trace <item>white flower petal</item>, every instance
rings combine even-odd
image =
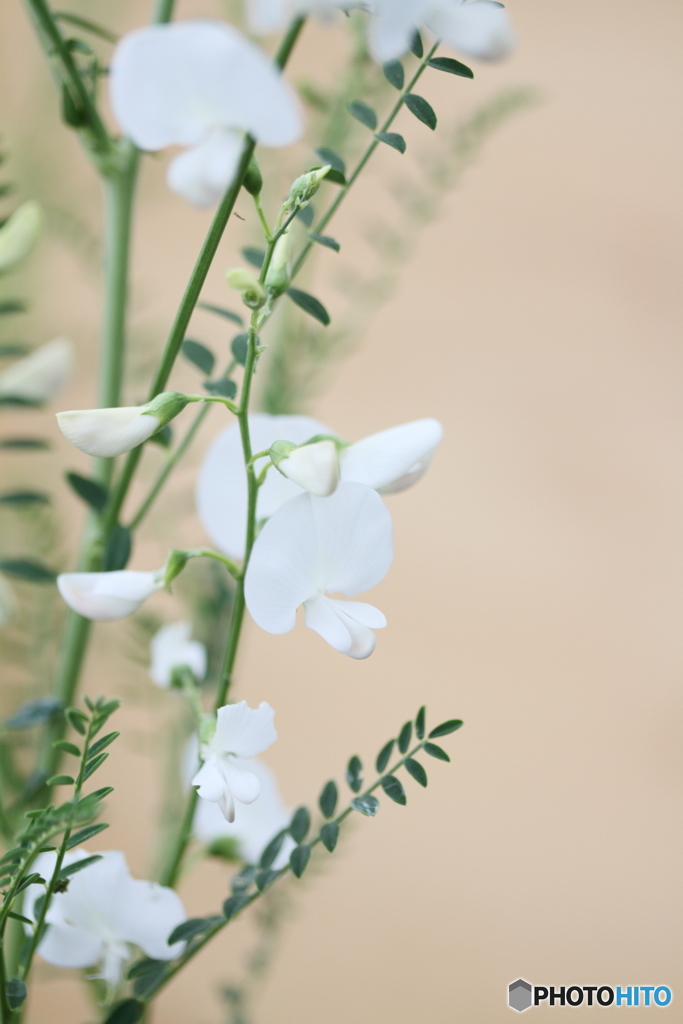
[[[268,748],[277,738],[277,733],[274,727],[274,709],[264,701],[255,709],[250,708],[245,700],[225,707],[218,709],[216,731],[210,745],[214,751],[249,758]]]
[[[336,489],[339,479],[339,465],[336,445],[331,440],[324,440],[292,450],[288,457],[282,460],[278,466],[279,471],[295,483],[313,495],[321,497],[329,496]]]
[[[331,600],[322,594],[318,594],[304,602],[305,616],[305,625],[319,634],[328,644],[341,653],[346,654],[350,652],[353,641],[350,631],[342,617],[338,614]]]
[[[400,57],[408,50],[415,30],[429,6],[429,0],[376,0],[374,7],[375,16],[372,20],[369,32],[370,50],[375,60],[381,63]]]
[[[350,648],[346,653],[351,657],[357,660],[363,660],[370,656],[374,651],[376,644],[376,637],[372,630],[345,613],[341,607],[336,610],[347,627],[352,641]]]
[[[198,681],[202,681],[206,673],[207,658],[206,649],[200,642],[191,640],[192,625],[187,622],[179,622],[162,626],[152,639],[150,645],[151,655],[150,676],[157,686],[164,688],[170,687],[174,668],[184,665],[189,667]]]
[[[42,402],[50,400],[66,383],[72,374],[75,366],[75,357],[73,344],[65,338],[56,338],[14,363],[0,375],[0,396],[17,398],[32,402]]]
[[[87,618],[97,621],[113,621],[134,613],[150,595],[163,586],[162,573],[121,570],[112,572],[60,574],[56,580],[60,593],[67,604],[75,611]]]
[[[171,889],[149,881],[131,879],[121,891],[117,909],[117,918],[113,923],[119,936],[123,939],[140,947],[147,956],[161,960],[172,959],[183,951],[186,943],[181,941],[169,946],[167,940],[173,930],[186,920],[187,915],[180,897]]]
[[[207,451],[199,473],[196,492],[197,511],[203,526],[212,543],[231,558],[243,557],[246,529],[247,507],[247,489],[239,429],[236,424],[219,433]],[[266,451],[276,440],[288,440],[296,444],[302,444],[316,435],[333,433],[323,423],[305,416],[272,416],[265,414],[256,414],[249,417],[250,434],[253,452]],[[258,496],[257,520],[268,518],[288,500],[301,492],[300,487],[271,468]],[[266,460],[257,460],[256,469],[260,472]]]
[[[222,770],[232,797],[237,801],[244,804],[251,804],[260,796],[260,782],[256,775],[250,771],[244,769],[236,764],[233,758],[225,757],[221,759]]]
[[[364,659],[374,652],[376,640],[372,629],[386,627],[386,619],[380,611],[372,606],[364,603],[339,601],[320,595],[305,602],[306,626],[315,630],[335,649],[356,659]]]
[[[192,779],[192,785],[196,787],[199,796],[204,800],[215,803],[219,801],[223,795],[226,787],[223,774],[218,764],[218,757],[214,755],[206,760]]]
[[[429,12],[425,17],[425,24],[439,38],[454,48],[469,56],[484,60],[496,60],[504,57],[514,48],[515,40],[507,10],[501,5],[490,0],[471,0],[465,3],[455,3],[451,0],[442,0],[438,3],[433,3]]]
[[[43,959],[54,966],[69,968],[82,968],[94,966],[102,957],[104,950],[104,940],[83,928],[64,923],[50,925],[45,936],[39,945],[38,950]]]
[[[243,135],[228,129],[215,129],[204,142],[179,154],[170,164],[167,173],[167,181],[170,188],[197,208],[206,208],[216,204],[233,180],[238,167],[244,143]]]
[[[65,411],[56,414],[60,430],[69,441],[82,451],[93,456],[107,458],[117,456],[133,449],[148,439],[159,429],[161,422],[158,417],[145,412],[141,406]]]
[[[383,501],[375,491],[359,483],[343,482],[329,498],[309,498],[314,516],[318,550],[317,565],[317,589],[331,593],[339,592],[347,596],[353,596],[378,584],[387,573],[393,560],[393,535],[391,517]]]
[[[342,451],[340,457],[341,480],[355,481],[389,494],[404,489],[418,480],[425,471],[443,435],[443,428],[436,419],[423,419],[397,426],[365,438]]]
[[[328,600],[341,612],[346,616],[356,622],[364,626],[374,629],[385,628],[387,624],[386,618],[380,610],[369,604],[361,602],[351,601],[342,601],[330,598]]]

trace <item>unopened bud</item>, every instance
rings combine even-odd
[[[172,420],[187,404],[189,399],[179,392],[164,392],[143,406],[66,411],[57,414],[58,425],[65,437],[79,449],[93,456],[107,458],[115,457],[136,448]]]
[[[327,497],[335,491],[339,481],[339,468],[336,444],[332,440],[324,439],[300,446],[295,445],[287,441],[277,441],[271,447],[269,452],[271,460],[280,473],[316,497]]]
[[[278,296],[285,292],[290,283],[289,264],[292,245],[292,236],[290,232],[285,232],[276,243],[265,280],[265,287],[271,294]]]
[[[331,169],[329,164],[322,167],[314,169],[298,177],[292,184],[286,205],[290,207],[296,205],[300,207],[305,206],[316,193],[321,183]]]
[[[263,178],[256,158],[252,155],[250,162],[242,182],[243,186],[247,192],[253,196],[258,196],[262,190],[263,184]]]
[[[189,558],[188,552],[180,549],[175,549],[169,552],[164,568],[164,576],[163,585],[167,589],[173,581],[184,569]]]
[[[12,270],[25,258],[30,254],[38,240],[43,228],[44,218],[41,206],[35,201],[31,200],[25,203],[14,212],[0,229],[0,274],[6,273]]]
[[[241,268],[236,268],[227,271],[226,278],[230,286],[241,293],[243,302],[250,308],[255,309],[261,308],[267,299],[267,293],[256,277],[248,270]]]

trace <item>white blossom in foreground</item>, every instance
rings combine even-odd
[[[233,823],[235,819],[235,801],[245,804],[251,804],[258,798],[260,791],[260,781],[255,773],[242,765],[242,759],[248,759],[268,748],[278,737],[273,723],[274,711],[267,703],[262,702],[257,709],[251,709],[244,700],[236,704],[224,706],[218,710],[214,732],[211,738],[200,744],[201,767],[192,780],[201,799],[217,804],[226,820]]]
[[[40,403],[50,400],[67,382],[75,369],[75,357],[73,344],[65,338],[56,338],[18,360],[0,374],[0,397]]]
[[[35,246],[42,231],[44,219],[41,205],[35,201],[31,200],[22,204],[7,220],[0,229],[0,275],[12,270],[28,256]]]
[[[192,672],[197,681],[202,681],[206,673],[207,659],[206,647],[201,643],[191,639],[192,625],[188,622],[180,622],[165,625],[159,629],[150,642],[151,662],[149,672],[151,678],[156,685],[162,688],[170,688],[172,681],[173,673],[176,668],[187,666]]]
[[[56,414],[58,425],[62,433],[75,447],[92,456],[106,458],[118,456],[135,448],[146,441],[175,417],[187,405],[188,399],[179,392],[164,392],[150,402],[140,406],[65,411]]]
[[[16,612],[17,606],[15,595],[9,583],[6,579],[4,575],[0,574],[0,628],[6,626],[13,617]]]
[[[284,476],[312,494],[321,497],[329,496],[337,487],[339,480],[339,463],[336,444],[329,440],[322,440],[286,451],[275,461],[272,448],[271,455],[278,471]]]
[[[423,419],[389,429],[342,448],[337,452],[339,477],[344,481],[363,483],[384,493],[399,491],[415,483],[425,472],[444,433],[439,422],[433,419]],[[239,430],[235,425],[218,434],[209,448],[201,466],[196,489],[196,505],[201,522],[214,545],[232,558],[243,556],[247,514],[247,490]],[[254,452],[267,450],[279,439],[301,445],[319,434],[334,436],[334,432],[317,420],[302,416],[255,414],[248,419]],[[257,501],[257,521],[267,519],[288,499],[302,492],[294,481],[271,469],[259,493]],[[321,493],[329,493],[329,463],[325,474],[320,475]],[[266,458],[256,461],[256,469],[259,473],[266,464]],[[286,463],[278,467],[284,472]]]
[[[149,957],[162,960],[172,959],[181,953],[186,943],[180,942],[169,947],[167,940],[173,929],[186,920],[185,910],[179,897],[173,890],[148,881],[131,878],[124,854],[118,850],[101,853],[101,859],[71,876],[67,891],[53,896],[46,918],[49,926],[37,949],[43,959],[54,966],[73,968],[98,967],[102,978],[113,988],[122,980],[124,964],[133,954],[132,946],[137,946]],[[56,853],[46,852],[37,856],[32,869],[48,881],[51,877],[56,863]],[[45,893],[44,885],[36,884],[27,888],[21,913],[35,921],[34,902]],[[66,852],[64,866],[73,864],[89,855],[84,848]],[[25,924],[27,935],[33,930]]]
[[[384,578],[393,560],[392,524],[389,512],[377,492],[361,484],[342,482],[331,497],[319,499],[304,492],[281,506],[265,525],[254,545],[245,580],[245,594],[247,606],[256,623],[270,633],[283,634],[295,626],[297,607],[304,605],[306,626],[317,632],[335,649],[356,659],[366,658],[373,652],[376,640],[372,630],[386,626],[386,619],[378,609],[364,603],[334,599],[329,594],[338,593],[352,597],[374,586]]]
[[[295,95],[265,54],[229,25],[217,21],[193,20],[167,25],[153,25],[126,34],[113,52],[110,81],[112,109],[124,131],[142,150],[155,151],[177,144],[186,150],[171,161],[167,177],[169,187],[199,208],[216,204],[234,178],[243,148],[243,132],[247,132],[264,146],[279,147],[293,143],[302,133],[302,121]]]
[[[131,615],[156,591],[164,586],[164,570],[149,572],[129,570],[118,570],[109,572],[61,573],[57,578],[57,585],[63,599],[74,611],[86,618],[97,621],[114,621]]]

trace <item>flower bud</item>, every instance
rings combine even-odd
[[[163,586],[163,571],[153,572],[145,572],[126,570],[119,570],[111,572],[99,572],[62,574],[57,577],[57,585],[63,599],[76,612],[86,618],[97,621],[111,621],[120,619],[132,614],[141,606],[146,599]]]
[[[5,627],[15,614],[17,607],[16,601],[13,590],[4,576],[0,574],[0,628]]]
[[[322,181],[331,169],[331,165],[328,164],[322,167],[314,169],[300,176],[293,182],[288,199],[285,205],[289,207],[296,205],[300,207],[305,206],[316,193]]]
[[[36,201],[30,200],[17,209],[0,229],[0,275],[12,270],[31,253],[43,229],[44,218],[42,208]]]
[[[236,290],[241,292],[242,300],[249,308],[258,309],[262,307],[267,298],[267,293],[256,277],[248,270],[241,268],[236,268],[227,271],[226,278],[230,286]]]
[[[65,437],[80,450],[97,457],[110,458],[129,451],[146,441],[175,417],[188,404],[188,398],[179,392],[164,392],[143,406],[67,411],[57,414],[58,425]]]
[[[275,442],[270,451],[271,460],[280,473],[313,495],[325,498],[335,491],[339,480],[339,470],[337,448],[333,441],[325,439],[301,446],[294,446],[290,442],[282,441]]]
[[[188,668],[199,683],[206,675],[207,658],[206,649],[202,643],[191,639],[192,626],[188,621],[164,625],[154,636],[150,644],[151,658],[149,673],[154,683],[159,687],[169,689],[174,683],[175,669]]]
[[[187,551],[180,549],[175,549],[169,552],[164,568],[164,587],[169,588],[171,583],[184,569],[190,556]]]
[[[278,296],[285,292],[290,283],[289,266],[292,244],[292,232],[285,232],[276,243],[265,280],[265,288],[273,295]]]
[[[256,158],[252,155],[251,159],[242,183],[247,192],[253,196],[258,196],[262,190],[263,180],[261,172]]]
[[[18,399],[30,402],[43,402],[52,398],[65,384],[73,372],[75,361],[72,342],[64,338],[56,338],[14,363],[0,375],[0,397]]]

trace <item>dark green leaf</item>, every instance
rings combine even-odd
[[[415,727],[416,737],[420,740],[424,738],[425,731],[426,707],[422,706],[418,712],[415,721]]]
[[[211,927],[215,920],[214,918],[194,918],[183,922],[174,928],[167,940],[167,945],[172,945],[180,941],[186,941],[193,937],[206,931]]]
[[[327,782],[322,791],[319,798],[319,805],[321,812],[325,818],[332,818],[336,809],[338,797],[338,790],[335,782],[332,780]]]
[[[350,759],[347,766],[346,775],[346,779],[347,783],[353,792],[358,793],[362,787],[362,778],[361,774],[362,768],[362,763],[359,757],[354,755]]]
[[[46,493],[27,490],[25,491],[7,492],[0,495],[0,504],[10,506],[25,507],[39,505],[46,505],[50,503],[50,498]]]
[[[463,720],[449,720],[438,726],[429,733],[429,739],[436,738],[447,735],[461,728],[463,724]]]
[[[335,239],[330,236],[320,235],[310,233],[309,237],[314,241],[323,246],[331,249],[336,252],[340,252],[340,244]]]
[[[121,733],[114,731],[104,736],[89,747],[88,752],[88,759],[99,753],[112,743]]]
[[[118,523],[112,530],[106,543],[103,565],[103,571],[117,571],[125,568],[130,558],[132,549],[132,535],[130,529]]]
[[[67,482],[78,496],[90,506],[97,511],[101,511],[107,503],[108,497],[108,491],[103,485],[96,481],[82,476],[74,472],[69,472],[65,474]]]
[[[10,730],[25,729],[45,722],[63,713],[64,704],[61,700],[51,697],[43,697],[23,703],[13,715],[5,721],[5,726]]]
[[[87,716],[79,710],[74,708],[67,708],[64,713],[72,728],[80,734],[84,736],[86,731],[85,724],[87,721]]]
[[[227,319],[231,321],[239,326],[243,326],[244,322],[243,317],[232,311],[216,305],[204,302],[198,302],[197,307]]]
[[[51,787],[65,785],[73,785],[75,780],[71,776],[63,774],[48,777],[46,784]]]
[[[345,186],[347,182],[345,176],[340,172],[333,168],[331,168],[328,172],[324,180],[341,186]]]
[[[156,971],[163,966],[167,966],[168,961],[158,960],[146,957],[137,961],[132,964],[127,973],[127,979],[133,979]]]
[[[405,793],[402,784],[398,778],[392,775],[386,775],[380,780],[383,789],[387,796],[395,802],[401,805],[405,805],[407,801]]]
[[[399,733],[398,744],[399,751],[403,754],[405,754],[409,748],[412,735],[412,722],[406,722]]]
[[[0,395],[0,407],[4,406],[24,408],[40,408],[42,403],[37,401],[26,399],[19,396],[9,395]]]
[[[432,107],[423,97],[411,93],[406,96],[404,101],[406,106],[417,119],[433,130],[437,127],[437,117]]]
[[[248,345],[249,333],[240,333],[232,339],[231,347],[231,351],[234,358],[237,363],[242,366],[246,365],[248,350]]]
[[[29,346],[21,343],[8,343],[0,345],[0,358],[14,358],[24,356],[30,352]]]
[[[0,449],[7,450],[46,450],[50,448],[49,442],[43,439],[23,437],[13,437],[0,440]]]
[[[310,813],[306,807],[302,806],[296,810],[292,818],[289,828],[289,833],[296,843],[301,843],[307,834],[310,827]]]
[[[59,880],[64,879],[86,868],[102,859],[102,855],[94,855],[83,859],[75,863],[62,868],[59,873]]]
[[[128,998],[117,1003],[102,1024],[138,1024],[142,1019],[145,1008],[145,1004],[136,999]]]
[[[373,795],[369,794],[364,796],[355,798],[351,801],[351,805],[354,809],[367,816],[375,816],[379,808],[379,802]]]
[[[80,758],[81,753],[80,749],[74,744],[67,741],[57,741],[53,743],[53,748]]]
[[[289,287],[286,292],[292,300],[306,312],[315,319],[325,326],[330,325],[330,317],[327,311],[320,301],[311,295],[298,289]]]
[[[87,124],[88,120],[87,112],[78,99],[78,102],[66,84],[62,84],[61,95],[61,114],[62,118],[66,124],[73,128],[78,129]]]
[[[173,432],[171,426],[168,424],[159,430],[148,439],[148,443],[151,443],[167,449],[171,447],[173,436]]]
[[[28,307],[22,300],[10,299],[8,300],[0,301],[0,316],[13,314],[23,312],[25,312]]]
[[[423,749],[425,753],[435,758],[446,762],[450,762],[450,756],[439,746],[435,744],[427,742],[424,745]]]
[[[278,876],[280,872],[270,869],[266,869],[258,872],[257,873],[254,880],[257,888],[262,893]]]
[[[33,926],[34,925],[34,921],[19,914],[12,911],[8,911],[8,916],[23,923]]]
[[[38,883],[39,884],[46,884],[45,880],[39,873],[31,873],[24,878],[16,890],[17,895],[30,885]]]
[[[290,866],[293,873],[297,878],[301,878],[305,870],[310,858],[310,847],[306,844],[297,846],[292,851],[290,857]]]
[[[206,375],[210,376],[213,372],[215,364],[215,357],[211,350],[199,342],[189,339],[185,339],[181,347],[183,355]]]
[[[376,129],[378,122],[376,113],[372,108],[362,101],[355,101],[347,104],[347,109],[354,118],[373,131]]]
[[[392,753],[395,741],[394,738],[386,743],[377,756],[376,761],[376,771],[381,774],[385,769],[388,763]]]
[[[287,834],[287,830],[283,828],[267,845],[261,855],[259,862],[259,868],[266,869],[272,867],[280,852]]]
[[[424,787],[426,787],[428,783],[427,773],[421,763],[412,758],[406,758],[404,763],[407,771],[418,783]]]
[[[404,137],[397,133],[385,132],[377,133],[375,137],[380,141],[390,146],[402,154],[406,152],[406,143]]]
[[[225,901],[223,905],[223,911],[225,918],[229,921],[245,906],[250,902],[251,897],[243,893],[236,893]]]
[[[300,209],[297,215],[307,227],[311,226],[315,218],[315,212],[313,206],[309,205]]]
[[[26,986],[23,980],[17,977],[14,977],[7,980],[5,987],[7,1002],[11,1011],[14,1011],[21,1007],[26,997],[27,991]],[[26,918],[21,918],[22,921],[26,921]],[[18,915],[9,914],[14,917]],[[28,924],[33,924],[29,920]]]
[[[83,804],[87,801],[92,802],[98,802],[108,795],[113,791],[113,787],[109,786],[105,786],[84,797],[79,803]]]
[[[105,823],[98,823],[83,829],[73,834],[70,838],[66,848],[67,850],[86,842],[110,826]]]
[[[464,64],[452,58],[446,57],[437,57],[428,61],[428,66],[446,72],[462,77],[472,79],[474,75],[472,70]]]
[[[142,999],[144,999],[153,992],[162,980],[167,976],[170,964],[166,961],[150,961],[158,964],[154,970],[150,969],[142,973],[135,978],[132,986],[134,995]]]
[[[231,880],[231,888],[233,893],[241,892],[249,888],[254,880],[258,869],[251,865],[247,865],[237,874]]]
[[[235,397],[237,392],[237,386],[234,381],[227,379],[220,379],[215,381],[207,381],[203,382],[203,387],[208,393],[231,399]]]
[[[211,841],[207,846],[206,851],[209,856],[215,857],[230,862],[238,862],[242,859],[239,853],[239,842],[236,836],[218,836]]]
[[[262,268],[266,253],[259,248],[251,247],[244,247],[241,251],[246,261],[259,270]]]
[[[393,60],[383,64],[383,70],[386,80],[399,91],[403,88],[405,76],[402,64],[397,60]]]
[[[329,165],[340,174],[344,176],[346,172],[345,164],[343,160],[337,153],[330,149],[325,147],[322,147],[316,150],[316,154],[320,157],[324,164]]]
[[[337,844],[340,829],[337,822],[327,822],[320,830],[320,837],[323,844],[329,852],[333,852]]]
[[[106,752],[98,755],[88,762],[83,773],[83,781],[85,782],[101,765],[108,757],[110,755]]]
[[[420,33],[416,30],[414,34],[410,45],[410,49],[414,56],[420,59],[423,57],[424,50]]]

